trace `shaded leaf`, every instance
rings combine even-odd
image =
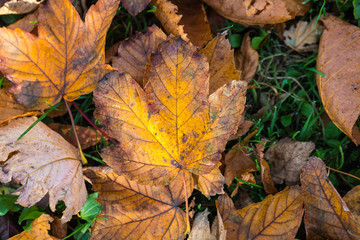
[[[351,212],[352,212],[356,221],[357,225],[360,225],[360,185],[357,186],[353,188],[348,192],[346,194],[343,198]]]
[[[7,240],[11,237],[17,234],[22,230],[20,226],[17,225],[16,221],[12,220],[9,215],[4,215],[6,216],[0,216],[0,240]]]
[[[359,67],[360,45],[354,39],[360,38],[360,32],[359,28],[344,21],[334,16],[330,16],[322,20],[325,28],[320,40],[317,62],[317,69],[326,76],[323,77],[317,73],[317,84],[324,108],[331,119],[337,127],[349,137],[350,137],[355,144],[360,144],[360,131],[356,124],[357,119],[360,114],[360,108],[358,107],[360,103],[360,96],[359,92],[360,84],[358,76],[359,74]]]
[[[61,222],[61,218],[55,216],[54,215],[53,220],[51,223],[51,234],[55,237],[62,239],[67,236],[67,233],[68,223],[63,223]]]
[[[358,239],[360,235],[360,229],[348,208],[336,190],[328,179],[324,162],[320,159],[312,156],[304,166],[301,175],[301,179],[305,210],[305,216],[304,221],[308,239]]]
[[[0,15],[11,14],[23,14],[28,13],[36,9],[44,0],[7,0],[0,8]]]
[[[140,12],[144,10],[151,0],[121,0],[121,3],[131,15],[135,16],[136,15]]]
[[[215,236],[211,234],[210,229],[210,224],[208,218],[208,216],[210,213],[207,208],[203,212],[199,212],[195,217],[193,224],[193,226],[188,238],[190,240],[216,240]]]
[[[236,210],[231,199],[227,195],[223,195],[218,198],[218,208],[224,224],[228,239],[294,239],[302,220],[303,211],[303,204],[301,195],[301,191],[299,187],[288,187],[273,196],[269,195],[263,201],[249,206],[240,210]]]
[[[14,205],[18,197],[19,196],[11,195],[0,195],[0,216],[4,216]]]
[[[35,23],[37,19],[38,14],[38,10],[34,12],[26,15],[26,16],[19,20],[14,23],[6,27],[9,29],[14,29],[18,28],[23,30],[27,32],[31,32],[37,27],[37,23]]]
[[[21,194],[17,200],[20,205],[27,207],[31,206],[38,202],[47,194],[49,194],[49,203],[51,211],[55,211],[55,206],[59,200],[63,200],[67,207],[64,212],[62,218],[63,222],[69,221],[73,215],[80,211],[86,200],[87,194],[83,178],[81,161],[78,157],[78,153],[77,149],[67,142],[59,135],[51,130],[44,124],[40,122],[19,141],[15,141],[37,118],[20,118],[12,121],[4,127],[0,128],[0,162],[4,162],[0,167],[0,182],[9,182],[13,179],[20,180],[23,187],[17,190]]]
[[[100,0],[90,8],[83,23],[81,19],[69,0],[49,0],[40,6],[38,20],[39,24],[38,29],[39,37],[30,34],[19,29],[13,30],[4,28],[0,29],[0,69],[6,77],[16,84],[9,91],[14,94],[19,103],[29,108],[44,109],[51,105],[55,105],[63,96],[66,101],[74,100],[81,95],[86,94],[95,89],[97,81],[106,73],[104,50],[106,32],[116,11],[119,0]]]
[[[133,181],[128,180],[123,176],[118,176],[108,168],[90,168],[84,172],[92,180],[94,189],[99,192],[98,200],[104,207],[103,211],[98,217],[92,230],[91,239],[183,239],[185,236],[186,222],[185,213],[177,206],[184,202],[184,198],[182,178],[178,178],[167,186],[158,186],[140,185]],[[188,183],[192,182],[188,176]],[[189,189],[193,187],[188,185]]]

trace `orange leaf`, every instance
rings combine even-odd
[[[344,200],[349,208],[353,214],[357,224],[360,225],[360,206],[359,202],[360,198],[360,185],[357,186],[353,188],[348,192],[346,194],[344,197]]]
[[[320,39],[319,50],[317,61],[317,69],[325,75],[324,78],[317,73],[317,82],[319,93],[326,111],[329,116],[336,126],[349,137],[357,146],[360,142],[360,129],[355,125],[360,113],[360,108],[358,107],[360,103],[360,96],[359,92],[360,84],[358,77],[359,73],[359,65],[360,45],[354,39],[360,38],[360,29],[334,16],[330,16],[322,20],[324,24],[324,31]]]
[[[136,15],[140,12],[144,10],[151,0],[121,0],[122,5],[123,5],[130,14],[134,16]]]
[[[186,226],[186,222],[185,213],[177,206],[184,202],[184,187],[181,176],[167,186],[158,186],[140,185],[133,181],[128,180],[123,176],[118,176],[109,168],[90,168],[84,172],[92,181],[94,189],[99,192],[98,200],[104,207],[102,212],[98,217],[92,230],[91,239],[183,239]],[[192,183],[188,175],[188,183]],[[192,186],[188,185],[188,189],[192,189]]]
[[[221,173],[218,166],[222,165],[221,164],[220,161],[218,164],[210,173],[202,175],[194,175],[195,184],[195,188],[202,192],[202,194],[206,196],[210,200],[210,196],[214,196],[217,194],[224,194],[223,186],[225,182],[225,178],[224,177]]]
[[[0,69],[6,77],[16,84],[9,91],[15,95],[19,103],[29,108],[44,109],[50,105],[54,105],[62,98],[68,101],[73,101],[81,95],[86,94],[94,90],[97,82],[105,73],[105,59],[104,52],[105,36],[120,0],[100,0],[88,10],[84,24],[69,0],[50,0],[39,6],[38,27],[39,38],[19,29],[11,30],[4,28],[0,29]]]
[[[205,56],[196,52],[196,48],[180,39],[171,39],[160,45],[159,50],[151,56],[147,66],[144,82],[145,87],[144,91],[129,75],[115,72],[110,73],[99,83],[99,87],[94,93],[94,100],[97,106],[96,115],[110,135],[119,140],[120,144],[107,148],[103,153],[104,160],[119,174],[124,174],[140,183],[167,184],[177,176],[181,170],[198,175],[209,174],[217,165],[228,138],[236,130],[244,110],[246,83],[239,81],[233,81],[220,88],[212,95],[208,96],[209,82],[208,66]]]
[[[348,208],[336,190],[328,179],[324,162],[320,159],[312,156],[304,166],[301,175],[301,179],[305,209],[305,216],[304,221],[308,239],[358,239],[360,235],[360,229]]]
[[[282,191],[274,195],[267,196],[263,201],[249,206],[240,210],[236,210],[232,201],[227,195],[223,195],[218,198],[218,210],[223,220],[228,239],[236,240],[245,239],[294,239],[302,220],[303,211],[303,204],[301,196],[301,191],[299,187],[287,187]]]
[[[270,171],[270,167],[269,165],[264,158],[264,150],[265,148],[264,143],[257,143],[256,146],[256,153],[258,160],[260,164],[261,170],[261,180],[264,186],[264,189],[266,193],[270,194],[274,194],[278,192],[278,191],[274,185],[271,175]],[[262,142],[266,142],[268,140],[264,139],[261,139]]]

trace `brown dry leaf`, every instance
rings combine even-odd
[[[34,10],[39,7],[39,5],[45,0],[6,0],[6,2],[0,8],[0,15],[11,14],[23,14],[28,13]]]
[[[13,29],[13,30],[17,28],[21,29],[27,32],[32,32],[35,28],[37,25],[37,23],[35,23],[37,19],[38,14],[38,10],[34,12],[26,15],[26,16],[19,20],[14,23],[6,27],[9,29]]]
[[[23,118],[10,121],[8,125],[0,128],[0,165],[0,182],[6,183],[14,179],[20,181],[23,186],[18,191],[20,195],[17,201],[21,206],[29,207],[40,201],[48,193],[50,210],[55,211],[55,206],[59,200],[63,200],[67,207],[63,213],[62,222],[69,221],[73,215],[80,211],[84,204],[87,198],[87,193],[83,177],[81,160],[79,160],[77,149],[41,122],[37,123],[21,140],[16,141],[19,136],[37,119],[34,117],[30,118]]]
[[[76,131],[78,135],[79,140],[83,149],[86,149],[90,147],[95,145],[101,141],[101,137],[100,133],[97,132],[97,130],[81,126],[76,126]],[[58,123],[51,123],[47,126],[51,129],[60,134],[63,138],[74,146],[77,146],[77,142],[74,133],[75,132],[71,130],[72,126]],[[71,135],[69,134],[70,132],[71,131]]]
[[[238,177],[236,177],[240,180],[242,180],[246,182],[256,184],[256,181],[254,175],[251,173],[245,173],[243,174],[242,174]],[[234,191],[231,193],[231,197],[233,197],[238,194],[240,186],[244,184],[243,182],[237,181],[236,184]]]
[[[133,78],[142,86],[146,65],[149,59],[150,54],[155,52],[161,42],[165,41],[167,37],[163,31],[155,25],[149,27],[146,33],[137,33],[135,37],[126,40],[121,42],[118,48],[117,56],[111,58],[112,64],[120,72],[124,72],[129,74]]]
[[[352,212],[356,221],[359,226],[360,224],[360,185],[359,185],[355,187],[348,192],[347,193],[343,198],[351,212]]]
[[[301,181],[302,185],[305,210],[305,216],[304,221],[308,239],[359,239],[360,235],[360,229],[346,204],[328,179],[327,176],[326,166],[322,160],[316,157],[310,157],[308,162],[304,166],[301,175]]]
[[[226,240],[226,232],[222,218],[219,212],[218,202],[216,202],[217,214],[217,215],[215,218],[211,227],[211,234],[218,240]]]
[[[26,113],[30,110],[17,103],[15,99],[10,95],[6,93],[6,89],[2,88],[1,90],[0,88],[0,113],[1,111],[0,119],[0,123],[5,120],[6,120],[15,116],[21,115]]]
[[[317,18],[315,18],[309,23],[305,21],[299,21],[296,25],[292,25],[289,30],[285,30],[283,36],[284,34],[285,39],[284,41],[286,45],[298,52],[307,51],[314,51],[318,49],[317,42],[322,31],[322,27],[319,25],[315,28],[317,22]]]
[[[38,37],[18,29],[12,30],[4,28],[0,28],[0,69],[8,79],[16,84],[9,91],[14,94],[19,103],[29,108],[42,109],[48,108],[48,104],[54,105],[63,98],[68,101],[72,101],[82,95],[95,90],[97,81],[106,73],[104,50],[106,32],[117,9],[120,0],[101,0],[91,7],[87,13],[84,24],[69,0],[49,0],[40,5],[38,20]]]
[[[237,69],[241,72],[241,79],[249,83],[251,81],[255,74],[257,70],[259,63],[259,55],[257,51],[253,48],[251,43],[251,39],[248,31],[248,33],[245,34],[243,38],[242,43],[240,50],[236,52],[235,56],[235,60],[236,68]]]
[[[215,236],[211,234],[210,229],[210,224],[208,218],[208,216],[210,213],[206,207],[205,211],[201,212],[197,214],[193,223],[192,229],[189,235],[188,239],[191,240],[216,240]]]
[[[256,146],[256,155],[260,164],[261,170],[261,180],[263,184],[265,192],[269,194],[274,194],[278,192],[277,188],[274,185],[271,175],[270,171],[270,167],[264,158],[264,152],[265,148],[264,144],[268,141],[265,139],[261,139],[262,143],[257,143]]]
[[[197,189],[202,192],[203,195],[210,199],[210,196],[214,196],[217,194],[224,194],[223,186],[225,182],[225,178],[224,177],[221,173],[218,167],[222,164],[219,162],[218,164],[210,173],[202,175],[194,175],[194,182],[195,180],[194,187]]]
[[[233,81],[225,85],[209,96],[208,90],[209,83],[208,64],[205,57],[197,52],[195,47],[179,38],[169,40],[161,44],[157,52],[151,55],[145,74],[145,84],[144,91],[128,74],[110,73],[100,82],[94,93],[94,100],[96,104],[96,116],[110,135],[116,139],[121,140],[119,144],[107,148],[103,153],[104,160],[119,174],[124,174],[130,178],[144,184],[167,184],[182,172],[188,172],[198,175],[209,174],[217,165],[229,136],[235,132],[240,122],[245,102],[246,83],[241,81]]]
[[[254,124],[254,122],[250,120],[246,120],[242,122],[238,129],[236,133],[231,136],[230,136],[229,140],[233,140],[238,139],[242,136],[246,134]]]
[[[295,16],[303,16],[309,9],[309,4],[302,5],[302,1],[298,0],[257,0],[253,1],[249,0],[202,0],[214,9],[221,15],[235,22],[252,25],[256,25],[273,24],[284,22],[291,19],[295,18]]]
[[[223,220],[228,239],[236,240],[245,239],[294,239],[302,220],[303,211],[303,203],[301,195],[301,189],[298,187],[287,187],[282,191],[273,196],[271,195],[267,196],[263,201],[249,206],[240,210],[236,210],[232,201],[227,195],[223,195],[218,198],[218,209]]]
[[[186,221],[185,214],[178,206],[184,202],[184,187],[182,177],[176,179],[167,186],[160,186],[140,185],[133,181],[128,180],[125,176],[117,176],[110,168],[98,167],[85,170],[85,174],[90,178],[93,183],[94,190],[99,192],[99,196],[97,199],[104,207],[103,211],[98,217],[92,229],[91,239],[183,239],[186,226]],[[191,178],[187,175],[188,183],[191,183]],[[188,184],[188,190],[194,188]]]
[[[274,145],[269,148],[265,154],[265,159],[271,163],[271,174],[273,181],[277,184],[281,184],[285,181],[287,185],[292,185],[299,184],[301,170],[306,161],[310,157],[311,152],[315,150],[315,144],[312,142],[298,142],[287,138],[281,140]]]
[[[227,33],[225,32],[220,34],[210,42],[208,43],[206,47],[200,50],[199,52],[204,54],[207,58],[209,63],[210,81],[210,94],[214,92],[219,88],[225,84],[233,80],[240,80],[240,72],[235,68],[234,53],[229,42],[225,37]]]
[[[62,223],[60,218],[54,215],[53,220],[51,223],[51,232],[53,236],[61,239],[65,238],[67,235],[68,223]]]
[[[139,13],[145,9],[148,4],[149,4],[151,0],[121,0],[121,3],[129,13],[133,16],[137,15]]]
[[[181,36],[185,40],[190,40],[195,46],[202,47],[209,42],[212,38],[212,36],[210,28],[203,3],[199,0],[153,0],[153,4],[158,8],[155,14],[158,19],[162,24],[166,32],[175,36]]]
[[[330,16],[322,20],[325,28],[320,40],[317,62],[317,69],[325,75],[325,78],[317,74],[317,84],[324,108],[331,119],[337,127],[349,137],[357,146],[360,142],[360,129],[355,125],[360,113],[360,96],[359,92],[360,86],[360,82],[358,77],[360,72],[359,64],[360,60],[360,46],[355,39],[360,39],[360,29],[334,16]]]

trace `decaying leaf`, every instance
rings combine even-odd
[[[4,183],[9,182],[13,179],[20,181],[23,186],[18,191],[20,195],[17,201],[21,206],[29,207],[40,201],[47,193],[49,196],[49,205],[51,210],[56,211],[55,206],[59,200],[63,200],[67,207],[63,213],[62,222],[69,221],[73,215],[80,211],[87,198],[87,193],[83,177],[81,160],[79,160],[77,149],[67,142],[59,135],[40,122],[20,140],[16,141],[19,136],[37,119],[33,117],[31,118],[22,118],[10,121],[8,125],[0,128],[0,164],[0,182]]]
[[[162,24],[166,32],[175,36],[181,36],[185,40],[189,40],[196,46],[202,47],[209,42],[212,38],[212,36],[210,28],[203,3],[199,0],[153,0],[153,4],[157,7],[157,11],[155,13],[156,16]]]
[[[117,56],[111,58],[112,64],[120,72],[124,72],[129,74],[133,78],[143,87],[143,81],[146,65],[149,59],[150,54],[155,52],[161,42],[165,41],[167,37],[163,31],[155,25],[153,25],[147,29],[147,33],[137,33],[135,37],[123,41],[119,44]]]
[[[303,16],[309,9],[309,4],[302,5],[302,1],[298,0],[257,0],[253,1],[247,0],[229,0],[225,1],[221,0],[202,0],[207,4],[217,11],[221,15],[233,21],[245,24],[254,25],[274,24],[284,22],[291,19],[295,18],[295,16]]]
[[[56,239],[47,234],[50,229],[50,223],[48,223],[54,220],[47,214],[43,214],[38,218],[33,221],[30,231],[24,231],[8,239],[11,240],[35,240],[33,239],[40,240],[45,240]]]
[[[230,136],[229,140],[233,140],[238,139],[242,136],[246,134],[254,124],[254,122],[250,120],[244,120],[239,127],[236,133]]]
[[[359,76],[360,72],[359,64],[360,60],[360,46],[354,39],[360,38],[360,29],[334,16],[330,16],[322,20],[325,28],[320,40],[317,62],[317,69],[326,76],[323,77],[317,73],[317,84],[324,108],[331,119],[337,127],[349,137],[351,138],[354,143],[358,145],[360,142],[360,129],[355,125],[360,113],[360,96],[359,92],[360,86]]]
[[[135,16],[136,15],[140,12],[143,11],[150,2],[152,0],[121,0],[121,3],[131,15]]]
[[[15,219],[12,219],[15,217],[10,217],[9,214],[5,214],[4,216],[0,216],[0,240],[7,240],[11,237],[15,235],[16,235],[22,231],[22,228],[20,227]]]
[[[283,36],[284,34],[285,39],[284,41],[286,45],[298,52],[307,51],[314,51],[318,49],[317,42],[322,31],[322,27],[318,24],[316,29],[315,27],[317,22],[317,18],[315,18],[309,23],[305,21],[298,21],[296,25],[292,25],[289,30],[285,30]]]
[[[277,184],[281,184],[285,181],[287,185],[294,185],[299,183],[301,170],[306,161],[309,157],[311,153],[315,148],[315,144],[312,142],[298,142],[287,138],[281,140],[274,145],[269,148],[265,154],[265,159],[271,163],[271,174],[273,181]]]
[[[216,237],[217,240],[226,240],[226,232],[222,218],[219,211],[218,202],[216,202],[217,214],[217,215],[215,218],[211,227],[211,234]]]
[[[274,194],[278,192],[277,188],[274,185],[274,183],[272,179],[270,171],[270,167],[269,165],[264,158],[264,152],[265,148],[264,144],[268,141],[265,139],[261,139],[262,142],[256,144],[256,155],[258,159],[261,169],[261,180],[263,184],[265,192],[269,194]]]
[[[53,221],[51,223],[51,233],[53,236],[61,239],[65,238],[68,234],[67,233],[68,227],[68,223],[63,223],[61,222],[61,218],[57,217],[58,216],[53,216]]]
[[[19,103],[29,108],[44,109],[50,105],[54,105],[62,98],[71,102],[81,95],[91,92],[96,88],[96,83],[106,72],[105,58],[104,54],[105,36],[117,9],[120,0],[101,0],[91,7],[87,13],[84,24],[69,0],[49,0],[40,5],[38,20],[38,37],[18,29],[12,30],[4,28],[0,28],[0,69],[8,79],[15,83],[10,92],[14,94]]]
[[[223,220],[227,236],[227,239],[278,239],[294,239],[302,220],[303,211],[303,204],[301,194],[301,189],[298,187],[287,187],[282,191],[272,196],[272,195],[267,196],[263,201],[249,206],[240,210],[236,210],[232,201],[227,195],[223,195],[218,198],[218,209]]]
[[[216,240],[215,236],[211,234],[210,229],[210,224],[208,219],[208,215],[211,213],[206,208],[204,212],[199,212],[195,217],[195,219],[193,223],[193,226],[188,238],[190,240]]]
[[[14,29],[18,28],[23,30],[27,32],[32,32],[35,28],[37,25],[37,23],[35,23],[37,19],[38,13],[38,11],[33,11],[35,12],[26,15],[26,16],[19,20],[14,23],[6,27],[9,29]]]
[[[44,0],[6,0],[6,2],[0,8],[0,15],[11,14],[23,14],[28,13],[36,9]]]
[[[186,222],[185,213],[177,206],[184,202],[184,187],[181,176],[167,186],[158,186],[140,185],[133,181],[128,180],[125,176],[118,176],[109,168],[90,168],[84,172],[92,180],[94,189],[99,192],[98,200],[104,207],[103,211],[98,217],[92,229],[91,239],[183,239],[186,226]],[[188,175],[188,183],[192,183]],[[192,189],[192,186],[188,185],[188,190]]]
[[[214,196],[217,194],[224,194],[223,186],[225,182],[225,178],[224,177],[221,173],[218,167],[222,164],[219,162],[218,164],[210,173],[202,175],[194,175],[194,181],[195,179],[194,187],[200,191],[210,200],[210,196]]]
[[[208,64],[204,55],[198,53],[195,47],[176,37],[162,43],[156,53],[152,54],[146,68],[144,83],[144,90],[127,74],[120,74],[116,72],[109,73],[100,83],[94,94],[94,100],[96,104],[96,116],[110,135],[115,138],[121,140],[119,144],[107,148],[103,153],[104,161],[112,167],[116,173],[125,175],[141,184],[168,184],[182,172],[188,172],[198,175],[209,174],[217,165],[229,136],[236,131],[244,110],[246,83],[241,81],[233,81],[223,86],[209,96],[209,83]]]
[[[227,32],[223,32],[225,33],[220,34],[210,42],[209,42],[207,46],[199,51],[199,52],[204,54],[207,58],[209,63],[210,83],[209,90],[211,94],[217,90],[220,87],[229,82],[233,80],[240,80],[240,72],[235,68],[234,53],[229,42],[225,37]]]
[[[359,185],[355,187],[348,192],[347,193],[343,198],[351,212],[352,212],[356,221],[357,225],[360,225],[360,185]]]
[[[310,157],[308,162],[304,166],[301,175],[301,181],[302,185],[305,210],[305,216],[304,221],[308,239],[359,239],[360,235],[360,229],[346,204],[328,179],[324,162],[320,159],[316,157]]]

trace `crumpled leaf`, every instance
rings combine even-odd
[[[160,186],[140,185],[133,181],[128,180],[125,176],[118,176],[109,168],[96,168],[90,168],[84,172],[92,180],[94,190],[99,192],[98,202],[105,207],[102,212],[98,217],[92,229],[91,239],[183,239],[186,226],[186,221],[185,214],[178,206],[184,202],[184,187],[182,177],[176,179],[167,186]],[[191,178],[187,174],[187,183],[191,184]],[[192,189],[192,185],[188,185],[188,189]]]
[[[302,5],[302,1],[298,0],[257,0],[253,1],[249,0],[229,0],[225,1],[221,0],[201,0],[210,6],[215,10],[221,15],[235,22],[252,25],[256,25],[273,24],[284,22],[291,19],[295,18],[295,16],[303,16],[309,9],[309,4]]]
[[[193,226],[188,238],[190,240],[216,240],[215,236],[211,234],[210,229],[210,224],[208,218],[208,216],[210,213],[207,208],[203,212],[199,212],[195,217],[193,224]]]
[[[351,191],[347,192],[343,199],[346,203],[348,207],[353,214],[357,224],[360,225],[360,203],[359,205],[360,199],[360,185],[359,185],[349,190]]]
[[[14,82],[15,86],[9,90],[14,94],[19,103],[29,108],[44,109],[50,105],[54,105],[63,98],[68,101],[74,101],[77,97],[95,90],[97,81],[105,74],[106,70],[104,51],[105,36],[120,0],[101,0],[91,7],[87,13],[84,24],[69,0],[49,0],[40,6],[38,20],[38,37],[18,29],[12,30],[4,28],[0,28],[0,69],[8,79]]]
[[[296,51],[300,52],[305,51],[314,51],[318,49],[317,42],[322,31],[322,28],[319,24],[316,29],[315,27],[317,22],[317,18],[315,18],[309,23],[305,21],[298,21],[296,25],[292,25],[289,30],[285,30],[283,34],[285,38],[284,42],[288,46]]]
[[[166,32],[175,36],[181,36],[185,40],[189,40],[196,46],[202,47],[209,42],[212,38],[211,30],[207,18],[205,10],[203,3],[199,0],[153,0],[152,2],[157,8],[155,15],[161,23]]]
[[[108,74],[100,83],[94,94],[94,100],[96,104],[96,115],[106,131],[113,137],[120,140],[119,144],[107,148],[103,153],[103,158],[117,173],[125,175],[141,184],[168,184],[182,171],[200,175],[209,174],[217,165],[228,138],[236,130],[244,110],[246,83],[241,81],[233,81],[220,88],[212,95],[208,96],[209,82],[208,66],[205,56],[197,52],[195,47],[176,37],[167,41],[160,45],[159,50],[151,56],[147,66],[144,82],[145,87],[144,91],[129,75],[115,72]]]
[[[53,220],[50,216],[46,214],[42,214],[39,218],[35,219],[30,230],[31,231],[24,231],[8,239],[11,240],[32,240],[34,239],[39,240],[37,239],[42,240],[57,239],[52,237],[47,233],[50,229],[50,223],[48,223],[53,221]]]
[[[360,229],[346,204],[340,196],[327,177],[327,173],[324,162],[320,159],[316,157],[310,157],[308,162],[304,166],[301,175],[301,181],[302,185],[305,210],[305,216],[304,221],[308,240],[309,239],[358,239],[360,235]]]
[[[360,108],[358,107],[360,103],[360,93],[359,95],[360,82],[358,76],[360,72],[359,64],[360,46],[354,39],[360,38],[360,29],[334,16],[330,16],[322,20],[325,28],[320,40],[317,62],[317,69],[326,76],[323,77],[317,73],[317,84],[324,108],[331,119],[337,127],[349,137],[357,146],[360,142],[360,129],[355,125],[360,113]]]
[[[62,222],[69,221],[73,215],[80,211],[87,198],[87,193],[83,177],[81,160],[79,160],[77,149],[63,139],[60,135],[49,129],[46,125],[41,122],[37,123],[23,138],[18,141],[15,140],[37,119],[33,117],[13,120],[4,127],[0,128],[0,164],[0,182],[6,183],[14,179],[20,181],[23,186],[17,190],[20,194],[16,202],[25,207],[29,207],[40,201],[48,193],[50,210],[55,211],[55,207],[58,201],[63,200],[67,207],[63,213]]]
[[[0,8],[0,15],[11,14],[23,14],[28,13],[36,9],[44,0],[6,0],[6,1]]]
[[[218,198],[218,209],[223,220],[227,236],[227,239],[281,239],[294,239],[302,220],[303,211],[303,204],[301,194],[301,189],[298,187],[286,187],[284,190],[272,196],[272,195],[267,196],[263,201],[251,205],[245,208],[238,210],[236,210],[232,201],[227,195],[223,195]]]
[[[229,82],[233,80],[240,80],[240,72],[235,68],[234,53],[229,42],[225,37],[227,33],[225,32],[220,34],[210,42],[208,43],[206,47],[200,50],[199,52],[204,54],[207,58],[209,63],[210,81],[210,94],[216,91],[220,87]]]
[[[271,174],[273,181],[277,184],[281,184],[285,181],[287,185],[294,185],[299,183],[301,170],[306,161],[310,157],[311,152],[315,150],[315,144],[312,142],[299,142],[286,138],[281,140],[267,150],[265,154],[265,159],[271,163]]]
[[[121,3],[130,14],[134,16],[136,15],[145,9],[148,4],[149,4],[151,0],[121,0]]]

